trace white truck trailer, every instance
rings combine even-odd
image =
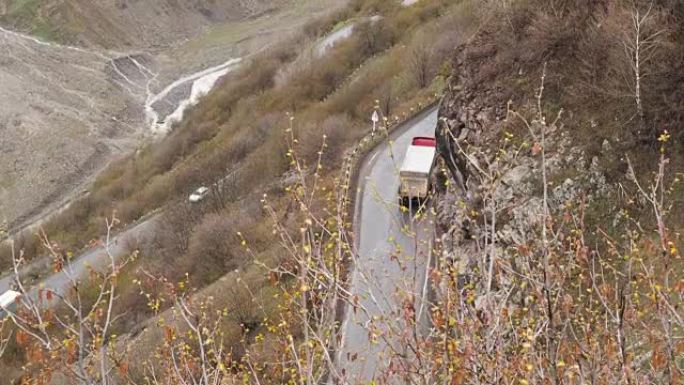
[[[412,202],[417,201],[418,205],[427,199],[431,186],[431,175],[435,160],[436,152],[436,142],[435,138],[427,137],[414,137],[407,151],[399,173],[400,180],[399,195],[401,205],[408,207],[412,206]]]

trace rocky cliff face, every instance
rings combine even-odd
[[[473,381],[496,384],[503,378],[518,378],[520,383],[562,382],[569,378],[602,378],[612,384],[639,378],[652,383],[668,383],[678,376],[683,356],[672,349],[659,367],[647,364],[674,340],[669,328],[682,320],[681,259],[683,221],[681,199],[684,193],[679,174],[684,163],[681,142],[681,108],[676,103],[683,55],[680,2],[635,3],[626,6],[618,2],[529,0],[496,5],[479,34],[457,50],[437,129],[441,156],[453,169],[434,199],[441,251],[434,274],[436,298],[446,337],[456,335],[456,366],[479,368]],[[640,19],[663,40],[651,48],[650,72],[645,89],[634,90],[632,56],[624,56],[630,20]],[[461,175],[466,176],[463,190],[457,184]]]
[[[490,63],[497,61],[497,48],[483,43],[488,36],[481,36],[478,40],[458,48],[454,60],[454,72],[449,80],[445,96],[440,105],[439,122],[436,132],[441,157],[450,172],[448,178],[454,182],[438,188],[439,192],[436,201],[439,226],[442,232],[443,257],[457,265],[459,273],[465,277],[482,270],[484,261],[489,257],[481,252],[493,241],[502,256],[506,249],[521,247],[527,243],[531,234],[539,231],[544,213],[543,179],[548,183],[546,202],[550,213],[557,214],[568,205],[576,204],[579,200],[598,201],[611,199],[611,190],[601,166],[610,158],[614,158],[614,149],[607,139],[602,144],[604,156],[588,155],[586,149],[575,142],[563,123],[562,114],[549,117],[547,110],[537,111],[536,95],[522,95],[529,90],[518,90],[510,80],[523,76],[521,70],[493,71]],[[496,211],[496,222],[493,227],[489,215]],[[530,104],[520,106],[525,100]],[[542,161],[542,145],[545,149]],[[618,221],[617,217],[608,221]]]
[[[462,151],[461,145],[482,145],[485,137],[482,133],[494,123],[504,118],[506,114],[505,105],[508,96],[503,88],[492,82],[483,81],[479,70],[489,56],[494,55],[492,51],[477,52],[473,45],[459,47],[453,63],[455,71],[449,79],[445,96],[440,105],[438,125],[436,132],[439,150],[453,178],[459,182],[459,186],[463,190],[470,176],[468,169],[468,163]]]

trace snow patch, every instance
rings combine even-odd
[[[172,83],[159,93],[155,95],[150,95],[145,104],[145,110],[153,134],[164,134],[168,132],[172,124],[181,120],[186,110],[197,103],[201,97],[207,94],[215,85],[219,79],[237,67],[237,65],[241,62],[242,58],[235,58],[221,64],[183,77]],[[176,88],[184,85],[192,81],[191,93],[189,97],[179,103],[176,109],[161,122],[159,120],[159,115],[153,106],[156,102],[164,99]]]
[[[319,43],[316,49],[316,52],[319,57],[323,56],[327,51],[340,41],[345,39],[351,36],[353,32],[355,25],[351,24],[340,29],[334,32],[329,35]]]
[[[352,34],[355,27],[355,23],[352,23],[330,34],[317,44],[315,49],[317,57],[321,57],[331,48],[337,43],[342,40],[349,38]],[[383,19],[383,16],[379,15],[374,15],[368,18],[364,18],[361,20],[368,20],[373,24]]]
[[[402,1],[401,5],[407,7],[415,4],[420,0],[402,0]]]

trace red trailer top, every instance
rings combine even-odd
[[[436,147],[436,139],[432,137],[414,137],[412,141],[412,145],[416,146],[435,147]]]

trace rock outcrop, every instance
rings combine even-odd
[[[505,249],[523,246],[531,233],[539,230],[544,216],[543,177],[542,167],[545,167],[548,186],[546,202],[550,214],[554,214],[581,199],[590,200],[611,194],[597,156],[589,157],[583,148],[576,146],[561,124],[562,120],[554,124],[534,120],[538,117],[533,105],[526,111],[533,116],[528,123],[532,133],[525,133],[516,139],[508,130],[514,119],[523,119],[522,115],[512,113],[513,89],[505,86],[506,82],[487,72],[488,62],[497,52],[492,49],[471,45],[459,48],[454,63],[455,70],[449,81],[446,94],[441,103],[436,133],[440,154],[449,170],[450,178],[457,183],[447,183],[436,198],[436,209],[442,236],[443,257],[457,266],[460,274],[466,277],[481,263],[483,247],[494,242],[502,255]],[[490,215],[493,206],[497,212],[494,241],[484,217]],[[546,151],[544,161],[540,153],[542,144],[538,142],[540,130],[544,130]],[[500,73],[496,76],[511,76]],[[607,141],[603,146],[611,146]]]
[[[487,82],[483,82],[480,73],[480,67],[495,51],[483,52],[474,52],[470,46],[460,46],[457,51],[454,62],[454,74],[448,79],[447,92],[440,105],[438,124],[436,130],[436,136],[438,144],[438,150],[452,176],[458,183],[460,188],[465,191],[469,175],[466,158],[463,153],[463,146],[481,144],[482,132],[493,123],[505,117],[506,111],[505,107],[507,98],[500,87],[496,87]]]

